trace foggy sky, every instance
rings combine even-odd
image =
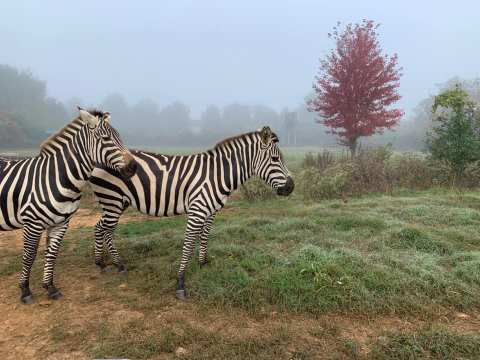
[[[422,99],[436,91],[435,85],[456,75],[467,78],[480,77],[480,28],[479,23],[480,1],[409,1],[301,1],[261,0],[225,1],[202,0],[192,1],[131,1],[121,0],[43,1],[0,0],[0,63],[31,70],[36,77],[47,81],[49,95],[64,101],[76,95],[89,104],[98,104],[107,95],[114,92],[123,93],[131,103],[147,96],[163,105],[175,100],[181,100],[191,107],[195,116],[209,104],[223,105],[233,102],[269,105],[278,110],[285,106],[297,106],[310,91],[320,58],[334,45],[326,35],[336,23],[358,22],[365,18],[380,22],[381,43],[387,53],[397,52],[404,75],[401,81],[401,104],[407,112]]]

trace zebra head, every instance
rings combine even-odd
[[[278,195],[287,196],[294,190],[294,182],[284,162],[283,156],[278,146],[279,140],[275,133],[274,134],[268,126],[264,127],[257,133],[259,137],[259,152],[254,162],[254,173],[260,177],[276,191]]]
[[[124,145],[117,130],[110,125],[110,113],[93,110],[88,111],[78,107],[80,113],[80,117],[88,127],[90,155],[91,159],[95,164],[116,170],[127,179],[133,176],[136,172],[137,164],[130,152]]]

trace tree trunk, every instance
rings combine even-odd
[[[349,144],[349,148],[351,153],[351,156],[352,158],[356,157],[358,144],[358,139],[352,139]]]

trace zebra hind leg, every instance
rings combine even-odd
[[[58,226],[57,226],[48,230],[47,235],[48,238],[47,243],[48,244],[45,251],[45,260],[43,282],[43,286],[47,291],[48,297],[51,299],[56,300],[63,296],[61,292],[56,288],[53,281],[54,269],[56,260],[62,240],[68,227],[68,222]]]
[[[177,278],[176,297],[180,300],[185,300],[187,296],[185,286],[185,276],[186,268],[189,262],[193,252],[195,245],[197,239],[205,223],[205,219],[196,214],[193,214],[188,217],[186,233],[183,247],[181,260]]]
[[[29,282],[31,270],[33,264],[36,257],[38,246],[39,241],[43,231],[43,227],[31,224],[27,224],[24,228],[23,234],[24,246],[23,258],[22,259],[23,266],[20,278],[19,286],[21,290],[21,302],[25,304],[32,304],[34,300],[31,291],[29,287]]]
[[[117,250],[113,242],[113,235],[115,230],[116,224],[115,225],[112,229],[108,229],[105,234],[104,239],[106,244],[113,263],[119,273],[124,275],[128,273],[127,268],[123,263]]]
[[[200,267],[204,267],[205,266],[209,263],[209,259],[207,255],[208,245],[208,240],[209,236],[212,226],[215,215],[216,214],[214,214],[209,217],[206,220],[202,230],[200,234],[199,255],[199,261]]]

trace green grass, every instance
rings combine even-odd
[[[7,251],[3,250],[0,254],[0,276],[6,276],[21,272],[22,267],[21,256],[18,252],[7,250]]]
[[[385,334],[373,347],[371,358],[376,359],[439,359],[477,359],[480,355],[480,336],[477,334],[460,334],[439,328],[433,328],[431,329],[423,329],[417,332],[401,332]]]
[[[116,231],[116,235],[123,237],[127,237],[132,238],[139,236],[143,236],[153,234],[169,229],[174,229],[183,226],[184,221],[182,217],[175,217],[171,218],[167,218],[161,219],[165,221],[157,221],[153,218],[149,220],[141,222],[135,222],[128,224],[120,224]]]
[[[391,196],[370,196],[352,200],[347,204],[337,201],[328,201],[320,203],[305,203],[297,199],[276,199],[252,204],[242,201],[234,201],[216,219],[209,247],[211,262],[207,267],[201,269],[193,258],[187,273],[187,289],[193,301],[211,307],[239,307],[254,314],[261,308],[268,307],[278,311],[317,314],[334,311],[359,314],[419,314],[427,316],[446,309],[465,310],[478,308],[480,304],[480,235],[477,231],[480,217],[478,193],[471,192],[466,207],[462,197],[455,197],[454,193],[439,194],[430,192]],[[128,284],[151,299],[161,299],[173,292],[184,232],[185,219],[181,217],[134,222],[120,226],[116,241],[130,271]],[[121,280],[111,278],[112,285]]]
[[[120,358],[147,359],[162,353],[173,353],[179,347],[188,348],[188,359],[270,359],[275,355],[279,356],[285,353],[285,343],[289,334],[279,328],[274,333],[259,337],[233,338],[192,326],[184,322],[176,323],[171,329],[154,329],[143,321],[131,321],[118,331],[110,330],[106,327],[101,328],[101,337],[91,353],[94,358]],[[296,351],[295,359],[309,359],[310,350],[304,345],[301,350]]]
[[[182,314],[183,305],[173,298],[186,221],[184,217],[135,219],[118,227],[115,242],[129,271],[128,278],[113,273],[97,274],[93,262],[93,228],[82,228],[69,231],[58,260],[57,272],[69,273],[73,282],[81,281],[98,290],[78,302],[84,304],[111,305],[112,299],[125,309],[142,314],[138,320],[118,319],[108,311],[71,328],[70,320],[60,313],[52,321],[47,331],[51,347],[49,352],[82,350],[92,358],[123,358],[148,359],[163,355],[175,359],[175,352],[180,346],[188,350],[188,359],[265,359],[278,358],[309,359],[328,348],[331,358],[420,359],[474,359],[480,352],[479,336],[457,328],[438,325],[446,314],[459,311],[477,315],[480,304],[480,191],[460,193],[434,190],[424,192],[396,191],[393,196],[373,195],[343,201],[305,202],[295,196],[252,203],[240,200],[232,201],[216,218],[209,246],[210,265],[199,268],[196,255],[189,265],[186,282],[189,299],[184,309],[201,313],[201,318]],[[368,328],[374,333],[362,343],[347,334],[349,329],[328,319],[337,316],[342,320],[389,318],[420,322],[419,326],[400,331]],[[21,249],[4,251],[0,255],[0,276],[9,276],[21,270]],[[255,328],[255,333],[243,332],[236,337],[227,331],[232,316],[239,314],[252,321],[262,322],[268,329]],[[34,266],[32,284],[40,284],[43,263],[40,255]],[[269,315],[275,311],[290,321],[269,323]],[[308,325],[303,334],[297,334],[296,318]],[[178,311],[178,316],[166,321],[158,315]],[[224,327],[208,327],[210,318],[217,324],[224,322]]]

